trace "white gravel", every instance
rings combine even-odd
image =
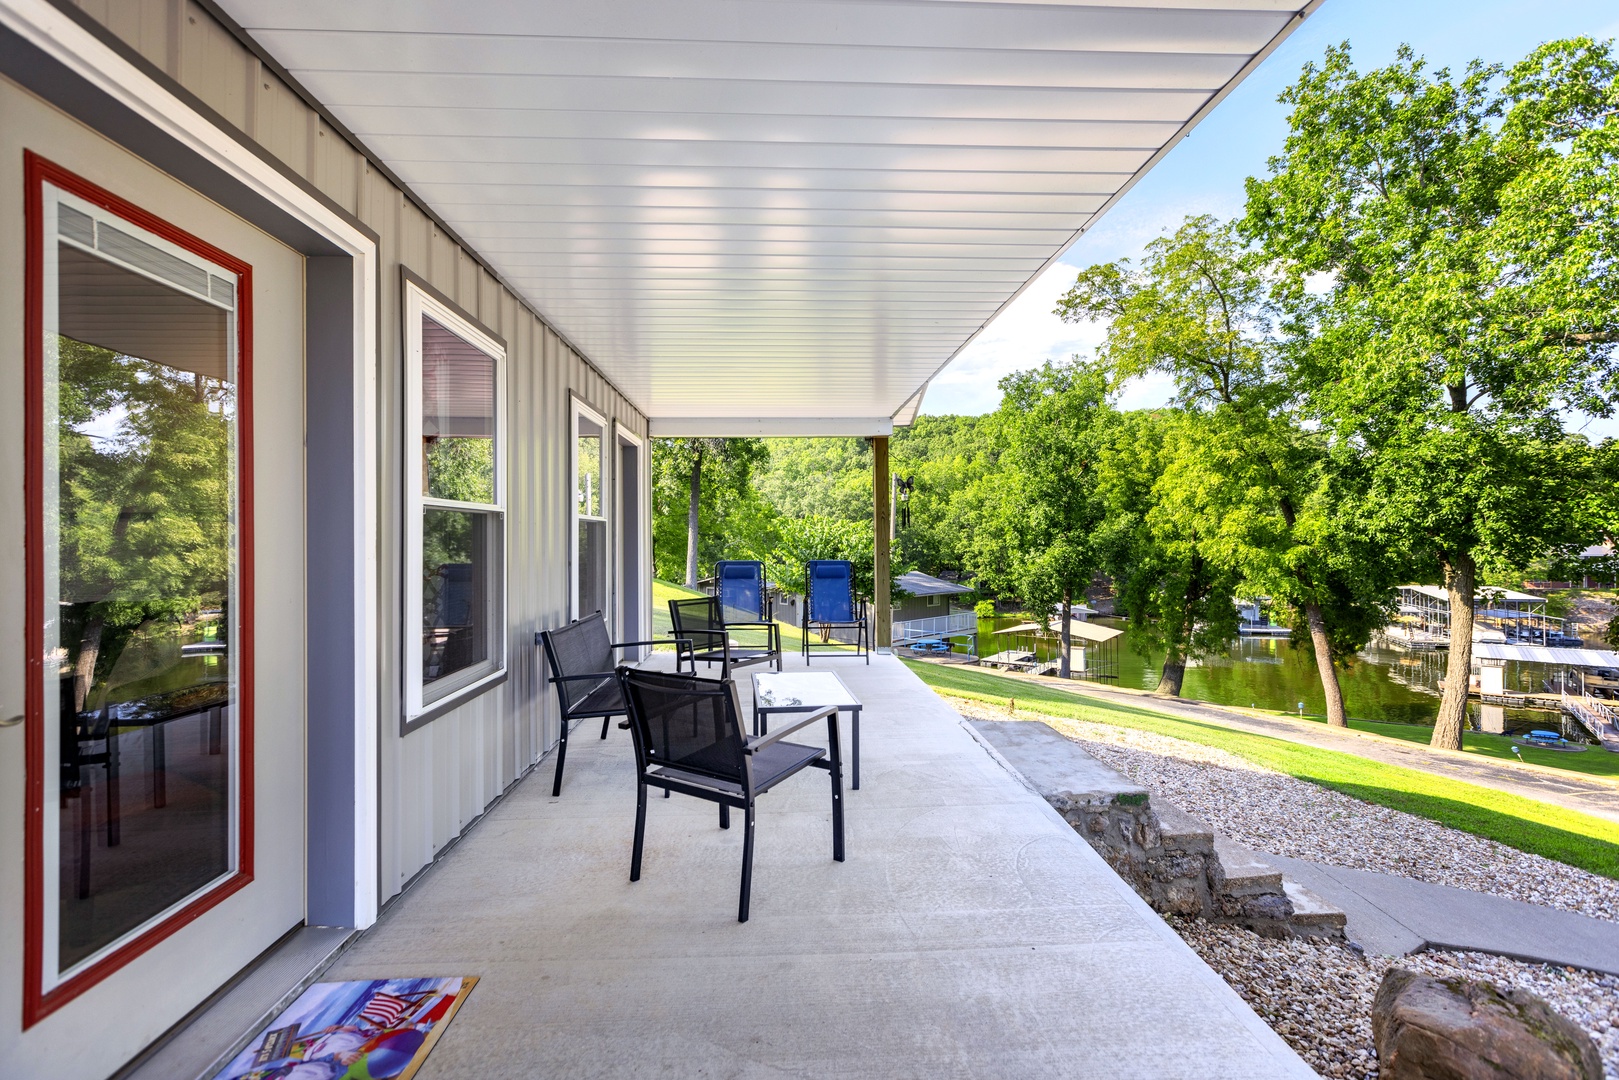
[[[1037,717],[1081,743],[1089,753],[1225,835],[1256,850],[1338,866],[1380,872],[1520,900],[1619,922],[1619,882],[1408,814],[1374,805],[1256,765],[1226,751],[1148,732],[1041,714],[1019,707],[1018,717]],[[975,700],[948,698],[953,707],[967,717],[1006,720],[1006,711]]]
[[[1329,943],[1269,940],[1242,928],[1171,916],[1166,920],[1197,953],[1233,987],[1275,1031],[1321,1075],[1334,1078],[1376,1078],[1378,1073],[1370,1020],[1371,1005],[1384,973],[1394,965],[1437,976],[1462,976],[1526,989],[1543,997],[1564,1016],[1584,1028],[1597,1044],[1609,1080],[1619,1080],[1619,978],[1566,968],[1524,963],[1486,954],[1432,952],[1403,957],[1361,957],[1347,948]]]

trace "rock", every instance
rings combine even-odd
[[[1372,1009],[1373,1038],[1378,1053],[1381,1080],[1603,1080],[1601,1057],[1589,1037],[1534,993],[1463,978],[1435,979],[1396,966],[1387,972],[1377,992]]]

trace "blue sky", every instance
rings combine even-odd
[[[1390,62],[1399,43],[1408,43],[1434,66],[1459,70],[1473,57],[1506,63],[1520,58],[1542,41],[1568,36],[1619,37],[1619,6],[1612,0],[1493,0],[1326,0],[1325,4],[1065,255],[1021,295],[932,383],[924,403],[924,413],[981,413],[999,403],[993,386],[1005,373],[1091,350],[1100,339],[1099,327],[1063,324],[1051,311],[1058,297],[1071,285],[1076,267],[1139,255],[1144,244],[1193,213],[1231,217],[1241,212],[1245,177],[1265,174],[1267,158],[1279,152],[1287,131],[1285,109],[1275,100],[1307,61],[1321,59],[1328,45],[1348,40],[1362,71]],[[1120,406],[1130,408],[1158,405],[1170,395],[1167,380],[1149,376],[1122,390]],[[1619,435],[1619,421],[1575,419],[1570,424],[1594,436]]]

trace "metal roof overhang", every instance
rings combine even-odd
[[[1619,668],[1619,652],[1606,650],[1529,646],[1482,642],[1474,642],[1473,655],[1479,659],[1511,660],[1587,668]]]
[[[655,434],[883,434],[916,416],[927,382],[1012,298],[1080,235],[1323,0],[1115,0],[1111,4],[982,0],[484,0],[218,0],[220,6],[332,117],[648,415]]]

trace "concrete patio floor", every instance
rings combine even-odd
[[[419,1074],[420,1080],[504,1077],[1144,1077],[1305,1077],[1312,1072],[1044,803],[1009,774],[945,704],[898,662],[880,655],[867,665],[846,659],[823,660],[866,705],[862,726],[862,791],[846,791],[848,859],[832,862],[827,774],[811,769],[760,799],[751,922],[735,922],[741,843],[740,815],[722,832],[714,805],[687,798],[650,799],[643,879],[627,881],[635,797],[630,736],[615,728],[604,743],[588,720],[574,731],[562,796],[552,800],[549,757],[323,975],[326,979],[473,974],[482,979]]]

